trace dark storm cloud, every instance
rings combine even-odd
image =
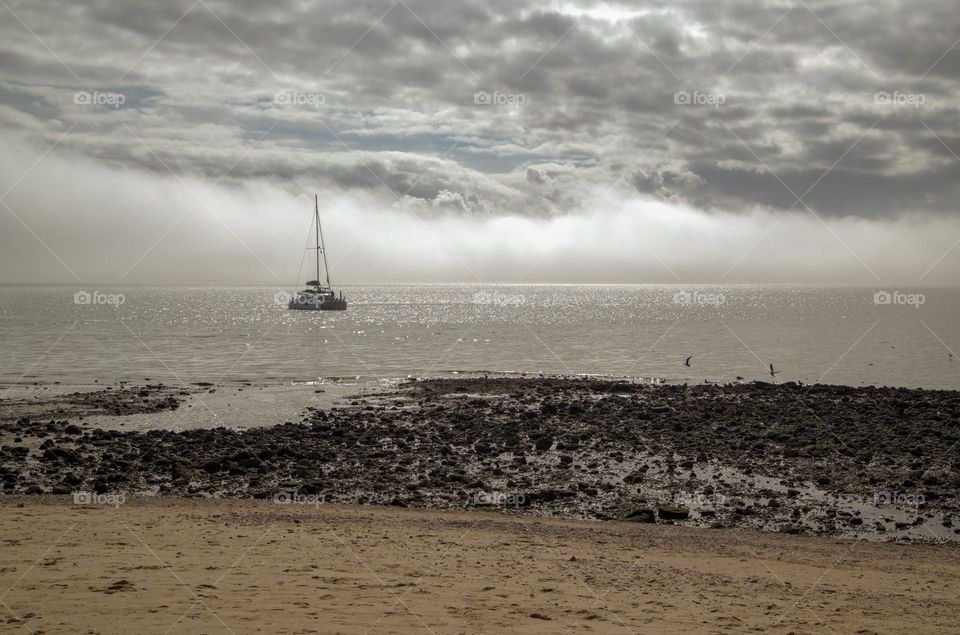
[[[789,209],[813,185],[803,201],[822,215],[884,217],[911,211],[955,213],[959,199],[958,86],[960,82],[960,23],[954,1],[902,3],[683,1],[666,5],[652,2],[368,2],[152,2],[10,0],[0,27],[0,123],[5,135],[28,138],[41,150],[59,139],[57,150],[122,166],[235,181],[256,177],[290,182],[292,188],[317,181],[348,190],[380,190],[400,202],[468,213],[554,215],[589,203],[588,185],[735,212],[760,205]],[[78,90],[102,103],[77,103]]]

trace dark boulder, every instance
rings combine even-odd
[[[662,520],[685,520],[689,518],[690,514],[690,510],[685,507],[672,505],[660,505],[657,510],[658,517]]]
[[[536,440],[534,445],[535,449],[539,452],[546,452],[552,447],[553,443],[553,439],[547,435]]]
[[[656,523],[655,512],[651,509],[639,509],[631,512],[622,519],[625,521],[643,523]]]

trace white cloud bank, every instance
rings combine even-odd
[[[329,190],[320,192],[321,212],[335,282],[421,281],[646,282],[815,282],[872,284],[954,284],[960,267],[960,248],[950,248],[960,236],[960,219],[941,216],[906,216],[895,219],[829,218],[822,221],[811,214],[757,209],[739,213],[702,210],[653,198],[595,198],[597,204],[556,216],[489,215],[473,216],[426,208],[417,200],[402,202],[373,192]],[[72,159],[54,152],[43,156],[25,146],[9,145],[0,159],[0,191],[8,190],[0,207],[0,283],[294,283],[303,254],[312,208],[312,192],[294,193],[289,184],[254,179],[239,187],[205,179],[114,167],[87,159]]]

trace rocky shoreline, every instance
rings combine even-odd
[[[625,520],[925,542],[960,541],[960,392],[889,388],[753,383],[722,385],[643,385],[631,382],[556,378],[476,378],[415,380],[391,392],[358,398],[347,407],[308,410],[300,421],[262,428],[132,432],[93,429],[82,422],[84,411],[119,414],[177,408],[195,387],[151,385],[93,392],[37,402],[0,400],[0,477],[4,494],[70,494],[82,492],[273,499],[287,504],[360,503],[435,508],[489,508],[504,512],[604,520]]]

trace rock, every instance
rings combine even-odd
[[[45,461],[56,462],[60,462],[70,464],[74,464],[80,461],[80,456],[74,451],[66,448],[62,448],[53,446],[55,447],[48,447],[44,452],[41,458]]]
[[[547,435],[536,440],[534,444],[535,449],[539,452],[544,452],[549,451],[553,444],[553,439]]]
[[[689,518],[690,514],[690,510],[685,507],[673,505],[660,505],[657,510],[658,517],[662,520],[684,520]]]
[[[244,449],[236,453],[232,456],[232,461],[239,463],[244,460],[255,458],[253,454],[248,450]]]
[[[631,512],[622,519],[625,521],[643,523],[656,523],[655,512],[651,509],[639,509]]]
[[[539,491],[529,493],[524,496],[524,501],[531,502],[550,502],[559,499],[576,497],[576,492],[570,490],[554,489],[544,489]]]
[[[189,481],[192,477],[192,469],[184,463],[180,462],[176,462],[171,465],[171,478],[175,481]]]
[[[78,426],[74,424],[70,424],[64,429],[65,434],[70,435],[79,435],[83,434],[83,430]]]

